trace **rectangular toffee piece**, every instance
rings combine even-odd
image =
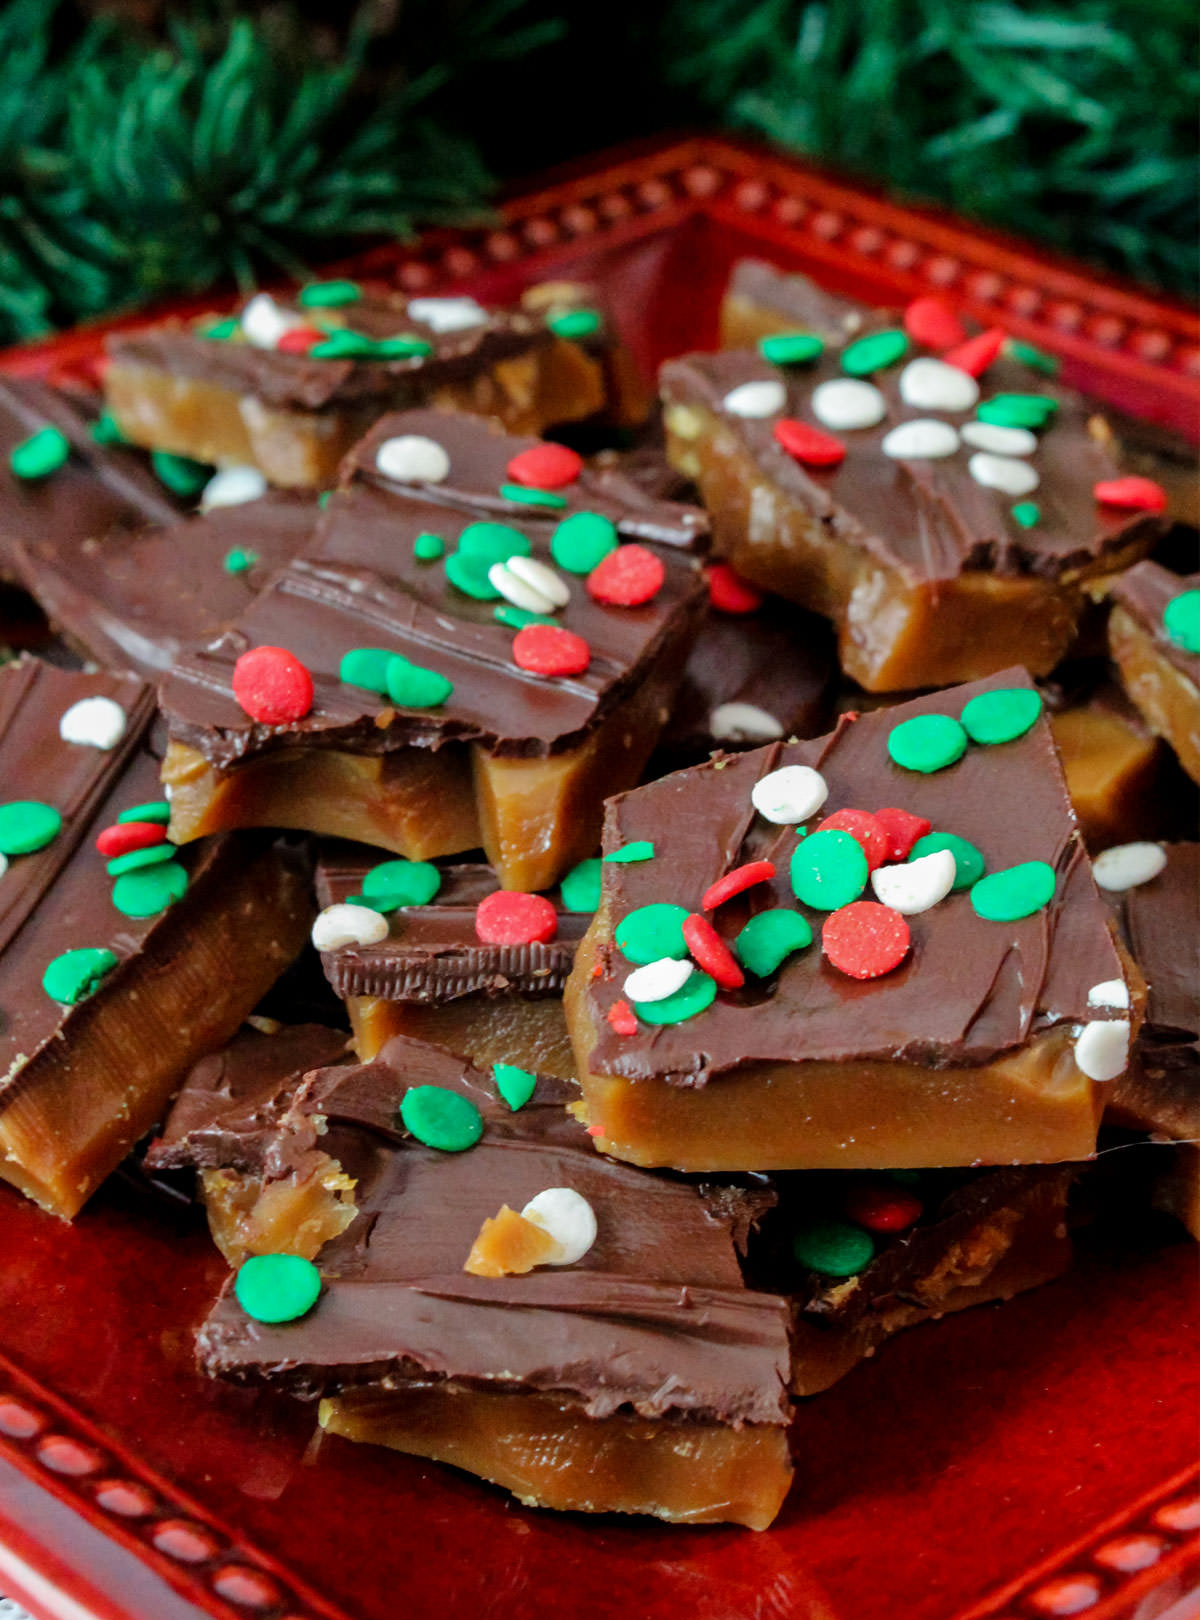
[[[666,720],[705,606],[705,584],[694,562],[670,548],[621,543],[617,524],[600,512],[577,510],[555,524],[521,517],[499,524],[456,506],[436,504],[400,477],[416,477],[410,454],[451,462],[440,442],[401,431],[405,418],[388,418],[371,434],[345,468],[346,486],[327,505],[312,544],[279,571],[225,635],[181,654],[159,693],[172,738],[163,773],[172,793],[172,836],[183,842],[210,831],[246,826],[286,826],[356,840],[420,860],[483,848],[505,888],[545,889],[595,848],[604,795],[635,782]]]
[[[1113,608],[1109,623],[1110,648],[1126,691],[1153,731],[1169,742],[1190,777],[1200,783],[1200,573],[1182,577],[1154,562],[1145,562],[1130,570],[1113,586]]]
[[[200,1056],[225,1042],[304,944],[311,914],[306,870],[288,852],[257,837],[223,838],[177,852],[166,840],[166,810],[158,780],[160,761],[152,742],[153,692],[135,678],[67,672],[24,658],[0,671],[0,774],[19,797],[0,804],[0,849],[6,858],[0,890],[0,1174],[53,1213],[70,1217],[158,1117],[181,1078]]]
[[[843,716],[835,733],[820,740],[776,745],[681,772],[609,801],[604,850],[635,844],[654,849],[650,860],[605,867],[601,907],[579,950],[566,994],[567,1019],[598,1149],[636,1163],[690,1170],[861,1168],[1060,1161],[1090,1155],[1110,1082],[1125,1070],[1134,1012],[1094,1001],[1106,985],[1127,989],[1126,967],[1084,851],[1039,695],[1023,670],[1012,671],[869,714]]]
[[[668,361],[660,373],[670,458],[696,480],[713,524],[713,549],[753,582],[829,618],[837,628],[843,669],[869,691],[900,691],[977,678],[1016,663],[1047,674],[1072,643],[1088,589],[1144,556],[1165,528],[1163,491],[1149,479],[1121,477],[1106,425],[1089,402],[1052,381],[1043,370],[1046,358],[1006,342],[999,330],[970,337],[946,307],[931,324],[925,299],[898,316],[842,304],[797,277],[775,278],[787,283],[790,316],[778,315],[760,350],[747,348]]]

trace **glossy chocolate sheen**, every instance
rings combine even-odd
[[[438,1004],[474,994],[560,995],[573,963],[576,948],[592,916],[564,911],[558,888],[548,895],[558,911],[558,930],[551,942],[493,946],[480,942],[474,924],[478,904],[501,885],[488,864],[450,861],[439,863],[443,885],[431,904],[401,908],[389,915],[389,937],[377,944],[348,946],[321,956],[328,982],[341,997],[368,996],[386,1000]],[[353,844],[329,844],[322,850],[317,867],[317,894],[320,907],[342,902],[361,891],[364,875],[381,861],[378,853]]]
[[[725,872],[753,858],[774,860],[778,875],[718,909],[712,920],[720,935],[732,940],[752,914],[771,907],[797,908],[788,874],[797,830],[772,826],[755,813],[749,796],[756,780],[786,765],[809,765],[825,776],[829,797],[808,828],[839,809],[902,808],[970,841],[983,853],[990,873],[1032,860],[1048,862],[1058,875],[1051,905],[1013,924],[977,918],[966,891],[955,893],[925,913],[908,918],[913,947],[900,967],[876,980],[857,981],[830,967],[820,951],[821,912],[810,913],[815,943],[787,960],[774,981],[749,981],[745,990],[719,993],[711,1008],[681,1023],[618,1037],[606,1021],[630,968],[612,943],[602,947],[603,974],[587,989],[599,1037],[588,1064],[591,1072],[699,1086],[746,1063],[894,1059],[930,1066],[985,1064],[1049,1030],[1086,1020],[1091,986],[1124,976],[1105,907],[1090,872],[1045,715],[1020,739],[992,747],[971,746],[959,763],[929,776],[903,770],[889,759],[886,740],[893,726],[922,714],[960,715],[968,699],[985,691],[1031,686],[1024,670],[1014,670],[858,717],[843,715],[836,731],[822,739],[768,747],[683,771],[608,801],[604,851],[644,838],[655,844],[654,860],[605,866],[605,913],[613,929],[633,909],[664,901],[698,911],[703,893]]]
[[[331,1155],[356,1182],[357,1219],[319,1255],[325,1291],[307,1318],[275,1327],[249,1319],[228,1287],[197,1336],[200,1364],[210,1373],[245,1380],[268,1379],[310,1396],[385,1377],[453,1379],[483,1388],[546,1391],[577,1401],[596,1419],[630,1407],[640,1415],[779,1425],[787,1422],[788,1343],[784,1300],[747,1289],[741,1274],[728,1195],[708,1202],[701,1188],[676,1179],[654,1178],[601,1157],[565,1107],[573,1088],[540,1078],[533,1100],[515,1114],[498,1098],[492,1079],[441,1049],[397,1036],[371,1065],[324,1070],[306,1079],[282,1127],[278,1164],[303,1163],[314,1148]],[[492,1279],[468,1275],[462,1268],[481,1225],[505,1203],[518,1211],[537,1191],[571,1186],[590,1202],[598,1220],[598,1240],[577,1264]],[[472,1099],[484,1119],[484,1136],[464,1153],[442,1153],[415,1142],[399,1125],[397,1109],[410,1086],[439,1085]]]
[[[1151,639],[1157,652],[1194,685],[1200,686],[1200,654],[1191,653],[1167,636],[1162,617],[1168,604],[1185,590],[1200,590],[1200,573],[1179,576],[1155,562],[1145,561],[1126,571],[1114,582],[1111,592],[1113,601],[1127,612],[1140,629]]]

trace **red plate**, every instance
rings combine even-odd
[[[397,1620],[523,1620],[527,1616],[798,1620],[1113,1620],[1192,1617],[1200,1575],[1199,1301],[1194,1248],[1184,1242],[1137,1246],[1122,1256],[1091,1242],[1073,1274],[1029,1296],[906,1333],[797,1415],[797,1485],[773,1530],[690,1529],[526,1511],[477,1481],[414,1458],[316,1437],[313,1411],[276,1396],[213,1386],[191,1371],[190,1338],[225,1269],[193,1217],[118,1182],[67,1227],[0,1187],[0,1587],[49,1620]],[[732,261],[749,252],[816,275],[847,293],[898,303],[930,289],[1062,357],[1065,376],[1128,411],[1195,434],[1200,404],[1200,325],[1189,311],[931,212],[912,212],[763,150],[703,137],[621,155],[569,170],[511,202],[496,227],[432,235],[407,250],[380,249],[338,268],[390,277],[411,292],[461,290],[499,301],[548,276],[596,279],[615,292],[626,336],[644,364],[714,341],[720,292]],[[98,358],[100,327],[5,355],[3,369],[24,375],[88,371]]]

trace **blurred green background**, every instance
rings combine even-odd
[[[1195,292],[1199,233],[1197,142],[1200,63],[1194,0],[661,0],[566,4],[552,0],[370,0],[351,14],[344,3],[166,5],[155,0],[11,0],[0,6],[0,343],[175,293],[307,267],[363,241],[484,214],[498,182],[638,135],[698,126],[749,131],[886,185],[902,198],[934,201],[1174,291]]]

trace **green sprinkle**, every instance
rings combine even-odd
[[[782,908],[766,910],[752,918],[738,934],[734,943],[735,952],[743,967],[757,977],[765,978],[774,973],[788,956],[811,945],[813,937],[811,925],[800,913]]]
[[[1021,427],[1036,431],[1044,427],[1058,409],[1057,402],[1046,395],[1009,393],[997,395],[979,405],[976,413],[979,420],[995,425]]]
[[[910,861],[947,849],[954,855],[956,875],[951,892],[970,888],[982,878],[986,869],[985,859],[979,849],[968,841],[954,834],[931,832],[916,841],[908,857]]]
[[[426,358],[434,352],[432,343],[413,335],[400,335],[395,337],[378,340],[373,343],[368,357],[382,360]]]
[[[581,308],[549,316],[546,324],[555,335],[565,339],[576,340],[592,336],[598,332],[602,325],[602,317],[598,311],[588,308]]]
[[[1023,528],[1032,528],[1041,520],[1041,507],[1034,501],[1016,503],[1011,510],[1012,517]]]
[[[174,861],[167,861],[143,870],[126,873],[115,881],[112,893],[112,903],[123,915],[136,919],[143,919],[158,915],[185,894],[188,886],[188,877],[184,868]]]
[[[502,498],[511,503],[554,510],[563,510],[567,505],[567,498],[556,492],[529,487],[513,483],[505,483],[500,486],[499,491]]]
[[[537,1078],[535,1074],[513,1065],[502,1063],[495,1063],[492,1068],[497,1090],[512,1111],[517,1111],[528,1103],[534,1092]]]
[[[388,692],[387,672],[392,661],[397,655],[386,649],[361,647],[350,650],[342,658],[339,665],[339,681],[383,696]]]
[[[1168,640],[1192,654],[1200,653],[1200,590],[1192,589],[1181,593],[1167,604],[1163,613],[1163,627]]]
[[[305,308],[335,308],[358,302],[362,297],[361,289],[355,281],[343,279],[309,283],[301,287],[297,295],[298,306]]]
[[[92,424],[89,430],[91,439],[99,445],[108,447],[122,445],[128,442],[111,412],[104,411]]]
[[[228,552],[223,560],[223,567],[225,572],[235,576],[249,572],[260,560],[259,554],[255,551],[239,547],[234,547]]]
[[[550,615],[538,614],[507,603],[502,603],[493,609],[493,616],[497,622],[515,630],[520,630],[531,624],[556,625],[559,621]]]
[[[801,1229],[793,1239],[793,1252],[797,1261],[806,1268],[832,1277],[850,1277],[864,1270],[874,1256],[875,1250],[873,1239],[865,1229],[838,1221],[815,1222]]]
[[[532,552],[532,544],[519,530],[504,524],[489,522],[477,522],[469,525],[460,533],[457,550],[459,554],[483,559],[488,565],[506,562],[515,555],[529,557]]]
[[[793,891],[800,900],[815,909],[833,911],[857,899],[866,887],[869,874],[868,862],[861,845],[849,834],[839,830],[828,829],[815,832],[800,843],[793,852],[790,871]]]
[[[447,1088],[434,1085],[422,1085],[408,1089],[399,1109],[401,1123],[408,1132],[424,1145],[445,1152],[460,1152],[470,1148],[479,1140],[483,1132],[483,1121],[478,1109],[469,1099]]]
[[[52,1000],[73,1006],[93,994],[102,980],[117,964],[118,958],[111,950],[99,948],[78,948],[64,953],[53,959],[46,968],[42,981],[43,989]]]
[[[760,339],[758,347],[762,357],[770,363],[781,366],[811,363],[819,358],[825,349],[824,340],[815,334],[803,332],[773,334]]]
[[[70,445],[65,435],[56,427],[46,426],[13,447],[9,457],[9,465],[15,477],[27,481],[37,481],[50,475],[65,465],[70,453]]]
[[[892,728],[888,738],[888,751],[892,760],[903,769],[924,774],[937,772],[957,762],[966,752],[968,741],[966,732],[958,721],[948,716],[937,714],[927,714],[914,717]]]
[[[632,1002],[637,1015],[643,1022],[652,1025],[671,1025],[685,1021],[706,1010],[714,1002],[717,987],[715,981],[706,973],[696,968],[689,976],[682,986],[671,995],[653,1002]]]
[[[645,965],[664,958],[682,960],[689,954],[682,932],[682,925],[690,913],[683,906],[665,903],[655,903],[635,909],[626,915],[616,927],[615,942],[625,958],[636,965]]]
[[[217,341],[227,341],[238,335],[241,325],[237,316],[227,316],[198,328],[198,335],[206,340]]]
[[[1030,861],[991,874],[979,880],[971,890],[971,903],[977,914],[983,919],[1005,922],[1018,920],[1033,914],[1048,904],[1055,891],[1055,874],[1052,866],[1040,861]]]
[[[636,864],[653,859],[655,854],[655,845],[647,840],[637,840],[629,843],[615,850],[602,858],[606,864]]]
[[[143,822],[167,825],[170,818],[170,805],[164,801],[151,801],[130,808],[120,813],[117,818],[118,823]]]
[[[272,1324],[295,1320],[306,1315],[318,1301],[322,1286],[319,1272],[311,1261],[298,1255],[277,1253],[250,1256],[239,1268],[234,1286],[236,1298],[248,1316],[257,1321]]]
[[[153,468],[160,481],[173,493],[182,499],[189,500],[199,495],[212,477],[213,467],[185,456],[157,450],[152,452],[150,457]]]
[[[587,511],[574,513],[557,526],[551,541],[551,552],[555,562],[566,571],[579,575],[587,575],[607,556],[618,548],[618,534],[615,525],[601,514]]]
[[[317,504],[320,510],[326,510],[334,494],[334,490],[326,490],[319,495]]]
[[[1060,364],[1057,358],[1028,343],[1009,338],[1007,345],[1009,354],[1019,362],[1050,377],[1058,376]]]
[[[453,552],[445,558],[445,569],[447,578],[454,587],[466,595],[480,601],[498,600],[502,596],[487,576],[492,563],[485,557],[461,552]]]
[[[321,341],[315,344],[309,352],[313,359],[364,359],[373,357],[375,344],[370,338],[346,328],[335,328]]]
[[[61,832],[62,818],[58,810],[40,801],[11,801],[0,805],[0,855],[13,856],[35,852],[47,846]]]
[[[399,858],[379,863],[365,874],[362,881],[362,901],[368,906],[383,914],[405,907],[427,905],[439,892],[442,885],[442,875],[437,866],[430,862]]]
[[[106,870],[111,877],[118,878],[126,873],[151,867],[174,858],[178,847],[166,841],[156,845],[130,851],[107,862]]]
[[[901,329],[887,329],[862,338],[848,345],[842,352],[841,365],[844,372],[853,377],[864,377],[894,364],[908,354],[909,342],[907,335]]]
[[[414,556],[417,561],[424,562],[433,562],[441,559],[445,553],[445,542],[441,537],[431,532],[421,532],[414,542]]]
[[[439,672],[415,664],[396,654],[388,664],[386,675],[387,696],[397,705],[410,708],[436,708],[444,704],[454,691],[453,682]]]
[[[1029,731],[1042,713],[1043,703],[1039,693],[1029,688],[1014,688],[981,693],[967,703],[962,711],[961,724],[973,742],[986,747],[1017,739]]]
[[[599,858],[589,858],[579,863],[567,873],[561,881],[560,892],[563,909],[571,913],[593,913],[598,907],[601,899],[603,864]]]

